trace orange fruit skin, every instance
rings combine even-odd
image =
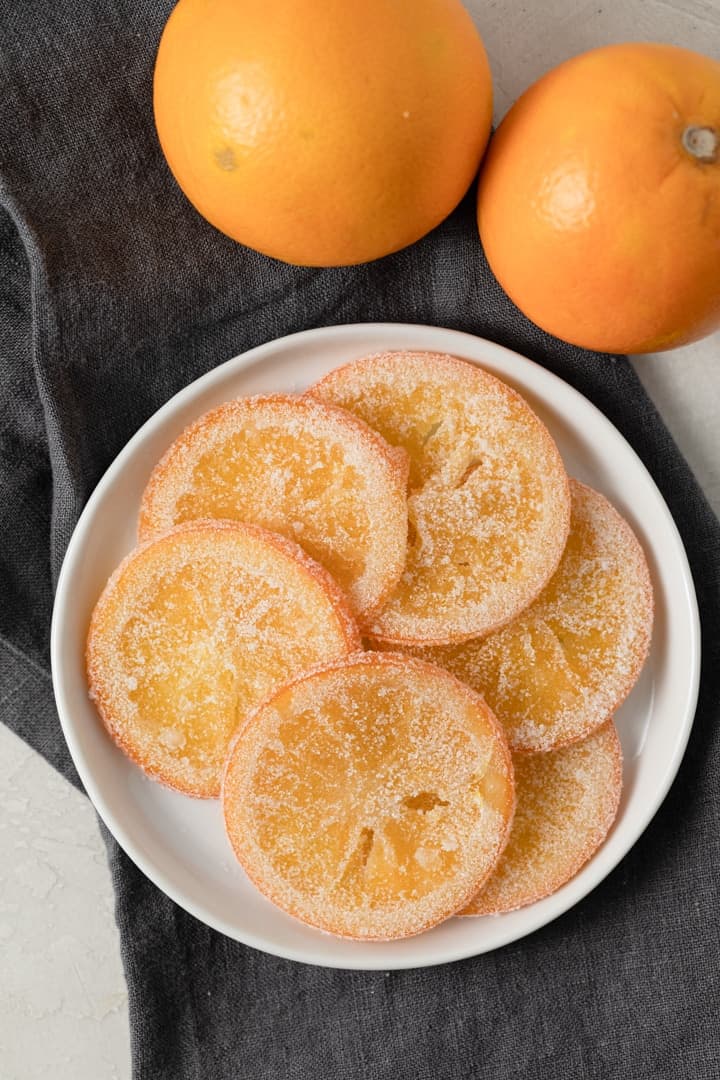
[[[180,0],[165,27],[157,55],[154,83],[155,121],[162,149],[177,182],[200,213],[222,231],[242,243],[287,262],[311,266],[356,264],[382,256],[416,241],[444,219],[463,197],[477,170],[489,136],[492,108],[491,76],[483,44],[460,0],[322,0]]]
[[[688,126],[713,127],[720,137],[720,63],[688,50],[660,44],[627,43],[596,49],[567,61],[539,80],[513,106],[492,140],[479,185],[478,220],[481,239],[492,270],[515,304],[543,329],[574,344],[601,351],[631,353],[665,350],[701,338],[720,325],[720,152],[714,162],[702,162],[683,147],[682,137]]]

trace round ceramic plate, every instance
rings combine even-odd
[[[114,462],[91,497],[71,540],[58,584],[52,631],[52,665],[56,699],[65,736],[84,786],[107,827],[141,870],[179,905],[215,929],[252,946],[291,959],[341,968],[394,969],[438,964],[489,951],[528,934],[570,909],[605,877],[638,839],[664,798],[680,764],[692,724],[698,690],[700,643],[698,612],[686,554],[671,515],[646,469],[621,435],[598,410],[570,386],[531,361],[493,343],[446,329],[394,324],[360,324],[308,331],[274,341],[226,362],[179,393],[142,427]],[[519,911],[494,917],[451,919],[423,935],[389,943],[361,943],[339,939],[305,926],[281,912],[255,890],[236,863],[225,835],[219,802],[187,798],[147,779],[110,740],[88,697],[84,668],[84,648],[90,613],[110,573],[135,543],[135,524],[140,497],[153,465],[185,426],[207,410],[232,397],[270,391],[299,391],[334,367],[368,353],[388,349],[415,349],[447,352],[474,361],[519,389],[546,423],[558,443],[569,473],[603,492],[631,522],[642,541],[650,563],[656,595],[656,618],[651,653],[640,680],[616,718],[624,753],[624,789],[618,817],[609,838],[583,870],[554,895]]]

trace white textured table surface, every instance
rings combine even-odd
[[[36,753],[0,726],[0,951],[3,959],[0,983],[0,1080],[126,1080],[130,1076],[126,989],[121,968],[109,875],[94,813],[86,799],[62,780]],[[540,5],[509,0],[473,0],[469,4],[486,43],[494,72],[497,120],[521,91],[544,71],[570,55],[596,45],[621,40],[664,40],[720,56],[720,9],[713,0],[631,0],[625,2],[549,0]],[[636,368],[716,510],[720,513],[720,334],[701,343],[663,356],[638,358]]]

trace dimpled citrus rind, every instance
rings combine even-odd
[[[515,802],[511,759],[502,730],[482,699],[441,669],[401,655],[362,653],[298,678],[263,703],[238,734],[229,755],[223,786],[223,806],[228,837],[239,861],[259,890],[289,915],[335,935],[366,940],[389,940],[419,933],[453,914],[470,900],[495,867],[506,843]]]
[[[160,535],[175,525],[198,518],[220,518],[247,521],[290,537],[329,570],[348,594],[356,615],[366,621],[380,610],[396,586],[404,567],[407,541],[407,459],[360,420],[340,408],[291,394],[239,398],[217,407],[198,419],[176,440],[153,471],[142,500],[139,522],[140,540]]]
[[[227,749],[237,726],[261,699],[292,676],[330,657],[341,657],[358,649],[359,636],[345,597],[330,575],[292,542],[254,526],[218,521],[200,521],[179,527],[133,551],[114,572],[92,613],[86,651],[88,686],[101,718],[116,743],[151,777],[178,791],[199,797],[218,797]]]
[[[485,635],[511,621],[536,598],[557,567],[569,529],[569,487],[562,459],[547,429],[518,393],[476,365],[449,355],[407,351],[374,354],[332,371],[311,388],[308,394],[350,410],[378,431],[392,445],[406,449],[410,459],[407,560],[404,573],[382,612],[367,630],[370,637],[391,647],[451,643]]]
[[[492,116],[492,79],[486,54],[471,17],[460,0],[325,2],[314,0],[180,0],[167,21],[158,49],[153,89],[154,114],[161,147],[180,187],[206,219],[241,243],[287,263],[317,266],[364,264],[415,242],[446,218],[464,197],[476,174],[489,135]],[[249,317],[262,326],[268,309],[258,298],[277,311],[284,299],[257,271],[257,302]],[[326,297],[328,317],[342,300]]]
[[[504,727],[513,752],[552,750],[585,737],[612,716],[636,683],[650,648],[654,606],[651,578],[642,548],[630,527],[603,495],[572,479],[572,515],[570,535],[557,572],[534,604],[509,626],[484,639],[446,648],[422,650],[419,655],[446,668],[482,693]]]
[[[604,841],[617,815],[622,787],[622,752],[614,724],[612,720],[582,741],[546,754],[523,754],[514,757],[517,806],[509,841],[493,875],[472,901],[461,911],[461,915],[499,914],[526,906],[554,893],[579,872]]]

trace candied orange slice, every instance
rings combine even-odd
[[[552,894],[573,877],[591,857],[604,840],[617,814],[622,786],[622,753],[613,722],[609,722],[583,741],[549,753],[516,755],[514,759],[517,806],[508,844],[492,876],[480,892],[459,914],[465,915],[496,914],[520,908]]]
[[[379,610],[394,588],[404,567],[407,531],[406,483],[408,466],[405,454],[389,447],[382,438],[346,411],[305,398],[278,395],[231,400],[201,417],[177,439],[154,470],[143,497],[138,531],[141,541],[162,534],[178,523],[200,518],[224,518],[257,524],[293,539],[332,574],[350,598],[356,615],[365,619]]]
[[[648,567],[641,547],[629,525],[602,495],[575,480],[571,482],[572,512],[570,535],[558,570],[535,603],[511,625],[485,639],[454,646],[421,650],[420,655],[448,669],[482,693],[505,728],[512,751],[547,751],[580,739],[605,722],[616,710],[636,683],[648,652],[653,618],[653,595]]]
[[[301,677],[264,703],[239,733],[228,760],[223,789],[223,804],[228,835],[239,861],[258,888],[285,911],[303,921],[340,936],[384,940],[416,934],[454,913],[474,894],[493,869],[505,845],[514,806],[512,764],[502,730],[482,699],[439,668],[401,655],[365,653]]]
[[[389,352],[368,357],[332,371],[308,391],[313,397],[339,405],[362,418],[392,445],[403,448],[411,458],[407,566],[393,595],[368,630],[374,639],[391,645],[436,644],[459,641],[485,634],[510,621],[536,597],[557,567],[569,527],[569,496],[567,479],[559,452],[545,427],[518,393],[478,367],[453,357],[421,352]]]
[[[292,676],[330,657],[341,657],[358,648],[357,632],[344,596],[326,571],[289,540],[249,525],[207,520],[182,526],[132,552],[113,574],[93,612],[87,643],[87,667],[90,690],[104,724],[120,747],[152,777],[186,794],[204,797],[219,796],[222,768],[232,734],[260,700]]]

